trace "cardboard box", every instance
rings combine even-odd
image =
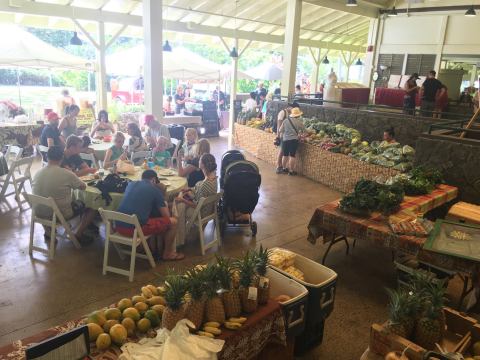
[[[475,319],[465,316],[455,310],[445,307],[444,310],[447,328],[440,344],[442,348],[449,352],[459,352],[464,354],[470,347],[472,337],[471,333],[474,326],[477,322]],[[402,337],[389,333],[385,325],[373,324],[371,328],[370,339],[370,350],[380,355],[384,356],[391,351],[402,351],[408,347],[406,354],[410,360],[423,360],[423,357],[427,350],[411,341]],[[480,327],[478,334],[480,340]]]

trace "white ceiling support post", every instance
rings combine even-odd
[[[369,80],[370,95],[369,97],[373,102],[375,91],[375,82],[373,79],[373,75],[377,68],[380,52],[380,48],[382,44],[385,25],[385,20],[387,16],[382,14],[378,19],[378,29],[376,33],[376,37],[374,41],[373,52],[372,75]]]
[[[234,106],[236,98],[237,89],[238,67],[238,63],[239,57],[232,57],[232,64],[230,91],[230,98],[229,121],[228,146],[229,150],[233,148],[233,135],[235,119],[235,108]],[[234,46],[239,52],[238,43],[238,38],[234,38]]]
[[[364,61],[364,65],[363,84],[370,87],[370,85],[374,69],[374,58],[375,50],[377,42],[379,26],[379,19],[370,19],[369,26],[368,38],[367,47],[371,46],[370,49],[367,48]]]
[[[295,85],[297,61],[299,43],[300,27],[301,22],[302,0],[287,0],[286,24],[285,29],[285,33],[283,57],[283,64],[284,64],[282,76],[281,92],[283,96],[289,96],[293,94],[295,89]]]
[[[321,49],[316,49],[319,50],[315,53],[313,49],[309,46],[309,51],[312,57],[314,64],[314,65],[311,77],[311,82],[310,93],[316,94],[317,90],[318,82],[318,77],[321,58]]]
[[[477,78],[477,67],[474,63],[474,65],[472,65],[472,68],[470,82],[470,86],[475,86],[475,82]]]
[[[96,57],[98,62],[97,83],[96,81],[97,95],[97,112],[100,110],[105,110],[108,108],[107,99],[106,67],[105,57],[106,55],[105,30],[105,22],[98,22],[98,47],[96,53]]]
[[[345,53],[345,52],[342,51],[341,53],[343,61],[347,68],[346,78],[346,82],[350,81],[349,80],[349,77],[350,69],[353,63],[355,58],[358,54],[359,53],[352,54],[354,53],[350,52],[348,54],[348,59],[347,57]]]
[[[448,25],[448,21],[449,17],[447,14],[446,16],[442,16],[440,28],[439,40],[440,40],[437,46],[436,51],[436,58],[434,68],[438,75],[440,68],[443,51],[445,40]]]
[[[162,97],[163,91],[163,48],[162,27],[163,21],[162,4],[163,0],[143,0],[143,17],[144,39],[145,52],[144,73],[144,93],[145,113],[152,114],[161,122],[163,118],[163,101]]]

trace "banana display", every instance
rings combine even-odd
[[[207,337],[213,338],[218,335],[221,335],[222,331],[220,328],[221,324],[217,322],[208,322],[203,325],[202,330],[197,332],[197,335]],[[242,317],[234,318],[230,318],[223,324],[226,329],[232,330],[236,330],[240,329],[247,319],[246,317]]]

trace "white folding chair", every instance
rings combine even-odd
[[[218,216],[218,203],[222,197],[222,193],[218,193],[206,198],[201,198],[196,207],[194,212],[187,222],[185,235],[189,233],[193,225],[198,226],[200,240],[201,252],[204,256],[206,250],[216,245],[221,246],[220,224]],[[215,239],[207,244],[205,244],[204,228],[210,220],[214,220],[215,232]]]
[[[41,156],[42,162],[42,166],[46,166],[48,165],[47,156],[48,148],[49,147],[38,144],[39,145],[36,145],[37,154]]]
[[[9,164],[14,161],[19,160],[21,159],[23,151],[23,148],[13,145],[7,145],[7,147],[5,155],[5,159],[7,162]]]
[[[94,154],[88,153],[81,153],[79,154],[82,159],[83,160],[88,162],[86,163],[91,165],[88,165],[92,168],[98,169],[98,168]]]
[[[29,181],[31,187],[31,175],[30,171],[33,161],[33,155],[32,157],[28,157],[18,160],[12,162],[9,170],[8,174],[1,178],[0,183],[2,187],[0,191],[0,200],[8,203],[7,198],[9,196],[15,194],[15,199],[18,204],[20,209],[23,204],[26,200],[21,201],[22,190],[24,189],[26,181]],[[13,187],[13,191],[9,192],[8,193],[8,189],[11,184]]]
[[[139,159],[142,161],[152,156],[150,151],[139,151],[137,152],[133,152],[130,159],[134,165],[138,165],[140,162],[135,161]]]
[[[133,281],[136,257],[142,258],[148,260],[153,269],[156,265],[151,252],[147,243],[147,239],[150,238],[144,235],[137,217],[136,215],[129,215],[118,212],[106,210],[100,207],[99,212],[106,227],[106,235],[104,252],[103,271],[103,276],[108,271],[127,276],[129,277],[129,281]],[[131,255],[129,271],[108,265],[109,247],[111,242],[117,250],[122,260],[126,257],[123,255]],[[133,225],[135,228],[131,237],[119,234],[114,228],[113,222],[115,222],[120,221],[127,224]],[[146,255],[137,253],[137,248],[141,244],[143,247]],[[123,245],[130,248],[129,250],[122,248]]]
[[[32,211],[30,229],[30,234],[29,253],[31,257],[34,250],[42,253],[48,255],[50,259],[54,259],[56,241],[57,229],[64,229],[63,235],[71,241],[77,249],[81,248],[80,244],[77,239],[68,221],[63,216],[53,198],[49,197],[48,198],[36,195],[25,193],[23,195],[30,204]],[[51,228],[49,248],[45,248],[34,245],[34,236],[35,222]],[[45,218],[37,216],[37,211],[39,207],[50,210],[53,215],[49,218]]]

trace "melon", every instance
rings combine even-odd
[[[147,300],[147,301],[150,306],[157,305],[166,305],[166,302],[164,297],[162,296],[153,296],[153,297]]]
[[[103,326],[103,330],[107,333],[109,333],[110,329],[115,325],[120,323],[119,322],[118,320],[113,320],[107,320]]]
[[[151,311],[152,310],[156,311],[160,318],[163,314],[163,310],[164,312],[165,306],[163,305],[154,305],[151,307]]]
[[[480,341],[476,341],[473,345],[472,350],[473,348],[473,355],[476,356],[480,355]]]
[[[138,331],[142,333],[146,333],[151,327],[151,323],[149,319],[145,318],[141,318],[137,323],[137,327]]]
[[[87,319],[87,323],[94,323],[99,325],[100,326],[104,326],[102,325],[106,322],[106,318],[105,315],[103,311],[95,311],[89,315]]]
[[[109,348],[111,344],[111,338],[109,334],[103,333],[99,335],[96,341],[96,345],[97,349],[101,350],[105,350]]]
[[[128,307],[130,308],[125,309],[122,314],[124,318],[130,318],[134,320],[134,321],[138,321],[140,318],[140,314],[137,309],[133,307]]]
[[[156,287],[153,285],[150,284],[145,286],[151,291],[153,296],[154,296],[158,295],[158,291],[157,287]]]
[[[95,323],[89,323],[87,324],[88,328],[89,338],[91,342],[95,341],[98,337],[98,336],[104,332],[104,331],[101,326]]]
[[[136,328],[136,325],[134,320],[130,318],[126,318],[124,319],[123,319],[121,324],[127,329],[127,332],[129,336],[133,336]]]
[[[117,308],[110,308],[105,311],[105,316],[107,320],[120,320],[122,315],[121,310]]]
[[[121,324],[117,324],[113,326],[112,326],[109,332],[111,339],[115,344],[120,345],[121,345],[126,341],[127,337],[127,332],[126,328],[122,325]]]
[[[131,300],[127,298],[123,298],[118,302],[117,306],[120,311],[122,311],[129,307],[132,307],[133,305],[132,300]]]
[[[149,310],[145,313],[144,318],[149,319],[152,326],[152,327],[156,327],[160,325],[160,318],[158,314],[155,310]]]
[[[134,307],[136,309],[142,314],[147,311],[149,307],[148,306],[146,303],[142,302],[139,302],[135,304]]]

